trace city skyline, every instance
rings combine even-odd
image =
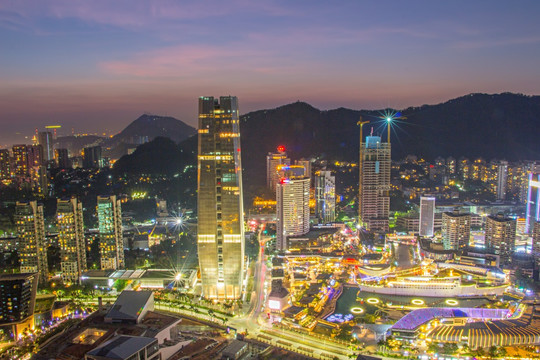
[[[354,2],[319,4],[269,2],[254,4],[238,1],[225,8],[211,4],[162,2],[158,5],[147,1],[85,4],[74,2],[53,1],[37,5],[30,2],[6,2],[0,5],[0,30],[3,47],[9,50],[0,58],[1,94],[3,137],[15,138],[52,123],[62,123],[65,129],[115,133],[143,112],[174,116],[195,127],[197,110],[190,99],[208,92],[233,93],[241,98],[243,112],[304,100],[324,110],[341,106],[358,109],[399,108],[439,102],[472,92],[496,93],[510,91],[537,95],[539,81],[535,66],[538,55],[538,25],[534,18],[536,3],[530,2],[519,8],[501,1],[488,4],[460,2],[437,4],[421,1],[402,3],[369,4]]]

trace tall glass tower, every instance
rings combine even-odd
[[[97,207],[99,231],[99,242],[101,258],[101,270],[107,270],[111,269],[115,270],[124,268],[124,247],[122,229],[122,224],[121,201],[117,200],[115,195],[109,196],[98,196],[97,201]]]
[[[242,282],[244,266],[244,239],[242,177],[238,101],[236,97],[226,96],[218,100],[211,97],[199,97],[198,163],[198,252],[203,294],[204,298],[221,300],[241,298],[242,293]]]

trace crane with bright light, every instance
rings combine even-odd
[[[407,118],[400,113],[392,110],[386,110],[378,117],[381,119],[386,121],[387,125],[388,137],[387,142],[390,144],[391,125],[394,120],[406,120]]]

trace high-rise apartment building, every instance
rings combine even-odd
[[[68,153],[68,149],[62,148],[58,149],[55,149],[55,155],[56,167],[62,169],[66,169],[71,167],[71,166]]]
[[[46,162],[53,161],[54,159],[54,153],[53,144],[54,142],[53,137],[53,133],[49,132],[39,132],[38,137],[38,144],[42,146],[43,150],[43,161]]]
[[[381,232],[385,233],[389,231],[389,217],[390,199],[389,195],[390,187],[391,155],[391,150],[390,143],[383,143],[380,136],[367,136],[365,142],[361,143],[360,150],[360,217],[360,223],[364,225],[368,229],[375,232]]]
[[[58,238],[61,254],[61,277],[63,282],[72,284],[79,283],[82,272],[86,270],[86,250],[84,234],[82,203],[75,198],[69,199],[57,199],[57,216]]]
[[[315,196],[316,201],[315,214],[319,221],[326,223],[335,222],[335,206],[336,202],[335,185],[335,176],[332,175],[330,171],[321,170],[316,173],[314,178]]]
[[[29,176],[28,161],[28,153],[26,145],[15,145],[12,147],[13,159],[13,175],[20,177],[25,177]]]
[[[504,217],[502,213],[494,216],[488,216],[486,221],[485,240],[485,246],[488,251],[495,254],[500,255],[501,262],[509,263],[515,248],[516,230],[516,220]]]
[[[291,176],[282,178],[276,187],[276,246],[278,250],[287,250],[288,246],[288,237],[306,234],[309,230],[309,219],[310,211],[309,207],[310,181],[309,177],[301,176]]]
[[[284,145],[277,148],[277,152],[273,153],[268,153],[266,158],[267,172],[267,187],[271,189],[274,193],[276,189],[276,185],[279,181],[279,171],[282,166],[286,166],[290,165],[290,160],[287,156]]]
[[[294,165],[298,166],[302,166],[304,169],[304,176],[311,178],[311,161],[306,159],[302,159],[298,160],[295,160]]]
[[[199,262],[202,283],[203,297],[211,299],[237,299],[241,297],[244,268],[244,227],[241,156],[238,102],[237,97],[227,96],[218,100],[211,97],[199,97],[198,161],[198,234],[197,238]]]
[[[34,312],[38,281],[38,276],[34,273],[25,273],[21,274],[0,274],[0,326],[11,325],[16,339],[26,330],[34,330],[34,321],[33,316]]]
[[[466,247],[469,245],[470,235],[471,215],[467,213],[460,213],[458,208],[452,212],[444,212],[442,216],[442,231],[443,245],[446,250],[458,250]]]
[[[121,201],[116,199],[116,196],[98,196],[97,201],[98,224],[99,230],[99,240],[101,260],[101,270],[107,270],[111,269],[114,270],[124,268],[124,247],[122,229]]]
[[[422,196],[420,199],[420,208],[419,231],[419,235],[423,237],[432,237],[434,234],[434,225],[435,205],[436,197],[426,196]]]
[[[44,158],[44,154],[43,147],[40,145],[27,145],[28,165],[29,168],[42,166],[44,162],[43,160]]]
[[[87,147],[83,149],[83,168],[101,168],[103,164],[102,153],[102,146],[93,146],[91,147]]]
[[[45,284],[48,280],[47,245],[45,231],[43,206],[34,201],[27,202],[16,202],[15,213],[14,217],[19,243],[18,252],[20,263],[20,273],[37,273],[41,284]]]
[[[534,223],[540,221],[540,172],[530,172],[528,178],[528,186],[526,208],[526,214],[525,233],[530,234],[534,225]]]
[[[8,149],[0,149],[0,180],[9,179],[11,176],[11,159],[10,154]]]

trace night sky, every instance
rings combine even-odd
[[[441,102],[473,92],[497,93],[506,91],[533,94],[540,94],[540,1],[290,1],[163,1],[58,0],[40,1],[0,0],[0,145],[25,142],[24,135],[31,136],[35,128],[53,124],[63,125],[60,133],[83,132],[117,132],[143,113],[174,116],[192,125],[196,125],[197,97],[204,95],[235,95],[239,97],[241,112],[274,107],[298,100],[306,101],[323,110],[343,106],[356,109],[396,108]]]

